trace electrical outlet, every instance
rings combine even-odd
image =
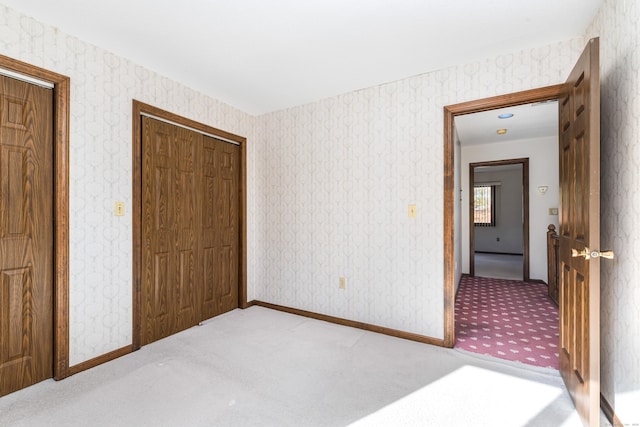
[[[339,280],[339,289],[346,289],[346,278],[344,277],[340,277]]]
[[[559,211],[558,213],[558,208],[549,208],[549,215],[558,215]]]

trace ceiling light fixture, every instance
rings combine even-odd
[[[512,117],[515,115],[512,113],[503,113],[498,116],[499,119],[507,119]]]
[[[504,129],[499,129],[496,131],[498,135],[503,135],[507,133],[507,129],[506,129],[502,128]]]

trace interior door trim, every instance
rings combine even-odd
[[[57,380],[65,378],[70,375],[69,368],[69,129],[70,107],[70,81],[69,77],[7,57],[0,54],[0,67],[36,79],[53,83],[53,171],[54,175],[53,184],[53,271],[53,378]]]
[[[132,262],[133,276],[133,316],[132,351],[138,350],[141,346],[142,330],[142,285],[141,281],[142,263],[142,152],[141,117],[150,115],[212,136],[212,137],[240,145],[241,155],[240,201],[240,276],[238,294],[238,306],[243,309],[249,307],[247,300],[247,258],[246,183],[246,138],[209,126],[133,99],[132,127],[133,163],[132,167],[133,191],[132,198],[133,244],[133,258]]]
[[[444,274],[444,347],[454,348],[455,340],[454,309],[455,299],[455,271],[454,267],[455,257],[454,251],[455,245],[455,237],[454,233],[455,227],[454,209],[455,203],[455,168],[454,163],[455,145],[454,120],[455,116],[512,106],[555,99],[561,96],[562,84],[535,89],[455,104],[444,107],[444,127],[443,131],[444,143],[443,163],[444,167],[444,181],[443,190],[444,194],[443,213],[443,240],[444,252],[443,256]]]
[[[530,244],[529,240],[530,236],[529,203],[529,158],[519,158],[517,159],[511,159],[470,163],[469,166],[469,188],[470,194],[474,187],[475,179],[474,173],[476,167],[511,165],[518,164],[522,165],[522,197],[523,219],[522,227],[523,249],[523,281],[530,281]],[[474,248],[475,236],[472,199],[470,197],[469,204],[469,270],[469,276],[475,276],[475,265]]]

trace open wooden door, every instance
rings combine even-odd
[[[560,213],[560,347],[559,359],[561,374],[584,424],[588,426],[599,426],[600,376],[600,292],[599,285],[601,257],[611,257],[612,253],[599,253],[600,238],[600,93],[599,70],[599,38],[589,41],[563,88],[559,104],[560,160],[560,186],[561,190]]]

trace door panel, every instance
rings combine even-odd
[[[143,272],[142,295],[143,305],[142,328],[142,345],[191,327],[204,319],[238,308],[239,228],[240,149],[235,146],[180,127],[149,118],[142,117],[143,204],[142,211],[143,250],[142,258]]]
[[[177,263],[176,310],[176,332],[191,327],[199,322],[199,308],[197,302],[196,280],[202,274],[195,269],[199,266],[194,261],[201,256],[200,238],[201,220],[199,213],[196,194],[200,194],[202,190],[201,179],[201,165],[202,135],[186,129],[171,126],[175,132],[177,181],[174,194],[175,198],[174,203],[176,215],[176,232],[175,239],[177,247]]]
[[[52,185],[52,91],[6,77],[0,77],[0,396],[4,395],[51,377],[53,362],[53,287],[52,276],[53,236]]]
[[[600,219],[599,192],[600,138],[599,131],[600,111],[599,54],[598,39],[593,39],[589,43],[565,83],[559,109],[560,137],[561,212],[560,217],[560,265],[561,269],[560,300],[560,371],[584,424],[596,427],[599,423],[600,379],[599,296],[599,256],[572,256],[572,250],[592,252],[599,250],[599,223]]]
[[[198,158],[201,136],[194,132],[144,117],[142,121],[143,137],[143,257],[143,345],[198,324],[198,317],[195,260],[199,252],[198,237],[199,218],[197,211],[195,194],[199,191]]]
[[[174,140],[173,129],[167,124],[143,118],[143,198],[143,254],[142,258],[143,268],[143,313],[142,318],[143,344],[168,336],[175,330],[175,309],[172,302],[175,298],[172,291],[175,285],[176,266],[172,259],[175,254],[174,237],[175,233],[174,224],[175,220],[173,193],[175,170],[173,163]]]
[[[240,185],[240,147],[208,137],[204,137],[205,164],[204,168],[205,190],[203,211],[204,219],[203,235],[205,256],[204,261],[204,280],[203,318],[208,318],[238,308],[239,262],[240,233],[239,227]]]

